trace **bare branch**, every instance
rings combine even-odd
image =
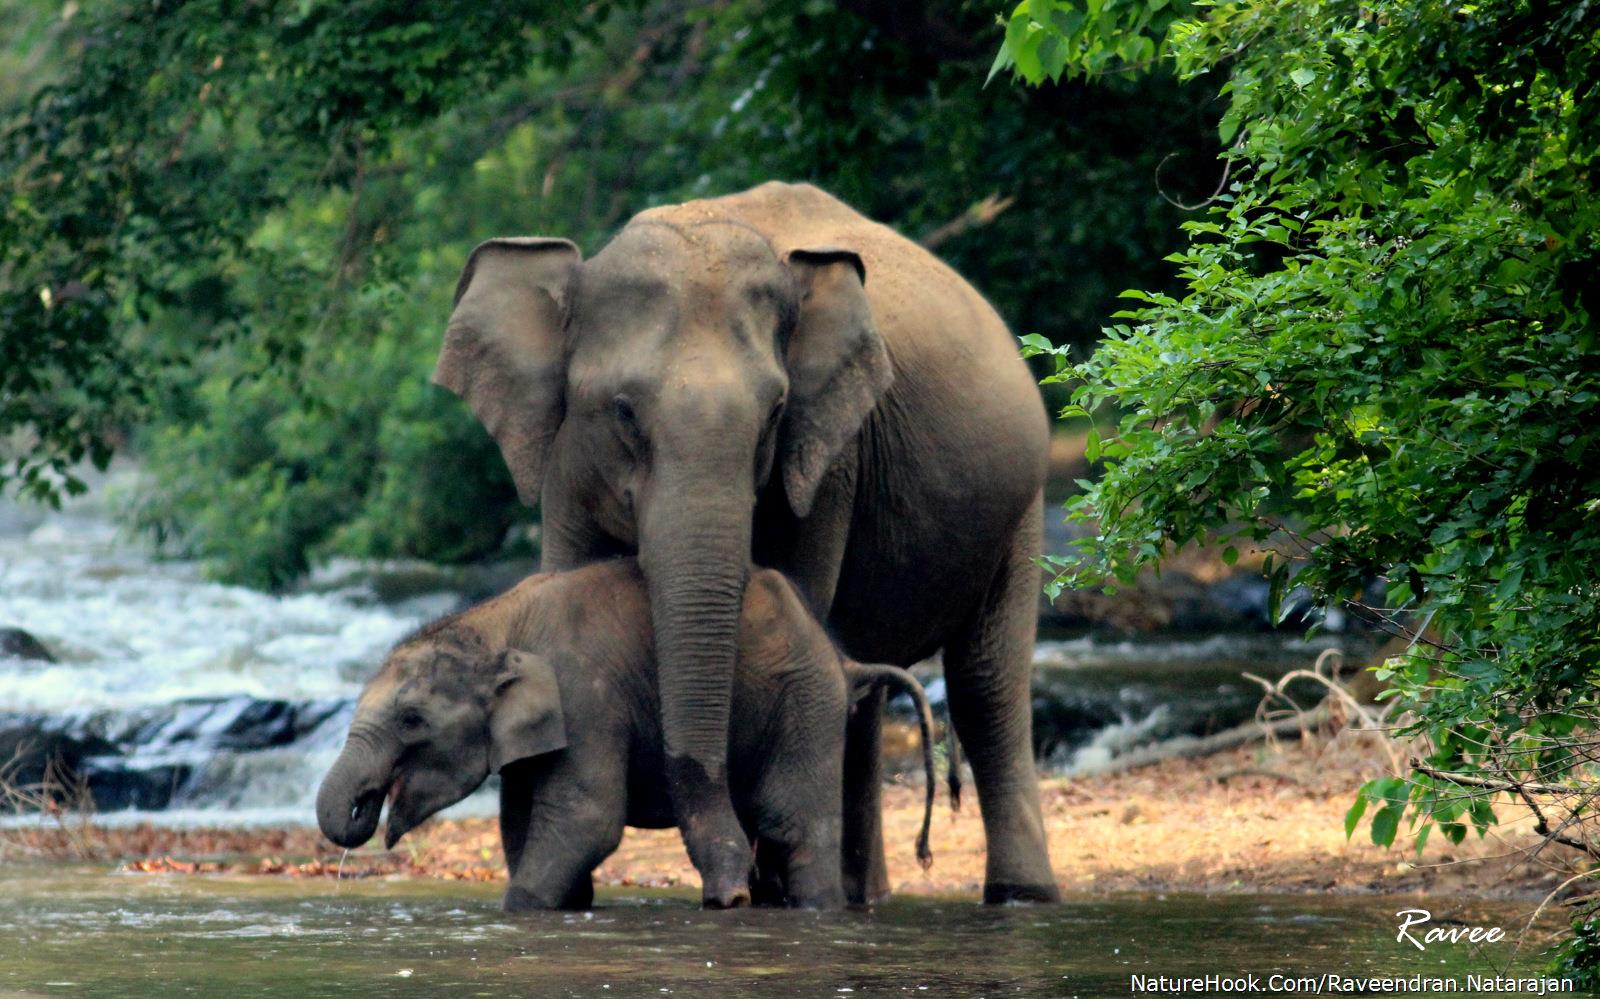
[[[1014,204],[1016,199],[1011,196],[1001,197],[997,192],[990,194],[955,218],[939,226],[924,236],[920,241],[925,248],[932,250],[953,238],[973,228],[990,224],[1001,214]]]

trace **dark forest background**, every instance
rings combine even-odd
[[[518,506],[497,452],[463,405],[427,383],[459,268],[473,244],[495,234],[564,234],[592,254],[631,214],[654,204],[730,192],[770,179],[810,180],[935,249],[993,300],[1015,329],[1088,352],[1125,288],[1170,288],[1184,204],[1200,201],[1217,186],[1217,89],[1160,71],[1033,89],[986,76],[1004,34],[991,3],[850,0],[598,3],[579,8],[523,1],[415,6],[371,0],[348,4],[0,3],[3,220],[0,224],[0,433],[12,432],[4,474],[25,493],[72,489],[72,467],[130,445],[152,477],[130,517],[173,553],[203,557],[221,579],[281,587],[330,554],[467,560],[497,551],[537,514]]]

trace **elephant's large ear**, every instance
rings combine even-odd
[[[568,744],[559,685],[552,664],[543,657],[516,650],[507,650],[496,681],[495,698],[490,715],[490,766],[496,773],[508,763],[564,749]]]
[[[454,307],[432,381],[463,398],[497,442],[524,504],[534,506],[538,500],[548,448],[562,420],[566,362],[564,336],[573,272],[582,255],[573,243],[560,238],[499,238],[480,244],[471,254],[457,285]]]
[[[802,518],[809,513],[821,480],[890,385],[893,375],[888,353],[874,323],[864,288],[866,270],[859,255],[847,249],[821,247],[793,249],[786,258],[798,284],[800,299],[798,319],[787,350],[790,390],[781,443],[784,484],[791,508]]]

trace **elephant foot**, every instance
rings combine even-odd
[[[849,908],[856,910],[869,909],[888,900],[892,895],[885,870],[883,877],[869,877],[851,876],[857,872],[847,872],[843,880],[843,891]]]
[[[984,904],[1051,904],[1060,902],[1060,891],[1055,883],[1029,884],[985,883],[983,897]]]
[[[668,760],[668,776],[682,837],[691,861],[702,877],[702,906],[707,909],[729,909],[749,906],[751,902],[750,881],[755,859],[755,848],[735,813],[728,795],[725,769],[718,765],[715,778],[693,758],[673,755]]]
[[[752,869],[752,855],[749,846],[742,840],[719,840],[700,850],[690,849],[691,861],[699,861],[696,865],[702,876],[702,907],[708,909],[731,909],[749,906],[752,901],[750,885]]]
[[[516,884],[509,884],[502,899],[502,910],[508,912],[523,912],[553,910],[585,910],[593,907],[593,883],[591,877],[586,873],[564,890],[551,890],[549,886],[536,886],[532,889]]]
[[[509,913],[539,911],[555,907],[544,902],[532,893],[521,887],[513,885],[507,888],[502,900],[502,910]]]
[[[702,907],[711,910],[723,910],[747,907],[751,904],[751,894],[747,884],[741,884],[715,887],[708,880],[702,887]]]

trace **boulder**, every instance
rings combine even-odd
[[[21,628],[9,626],[0,626],[0,658],[6,657],[47,662],[56,662],[55,658],[41,642],[29,633]]]
[[[13,761],[4,775],[13,785],[38,785],[53,763],[52,778],[70,789],[86,783],[94,808],[102,813],[126,809],[157,810],[189,804],[219,759],[281,749],[300,744],[323,746],[344,733],[352,702],[344,697],[306,702],[242,697],[193,699],[129,709],[70,712],[58,715],[0,714],[0,765]]]
[[[1242,595],[1229,588],[1230,577],[1210,585],[1181,570],[1170,570],[1160,574],[1142,573],[1131,586],[1123,586],[1110,596],[1097,588],[1064,591],[1053,601],[1046,600],[1041,608],[1040,626],[1061,631],[1093,630],[1124,634],[1184,634],[1266,630],[1263,590],[1261,607],[1252,606],[1248,598],[1254,591]]]
[[[86,758],[117,750],[111,744],[94,736],[77,737],[55,729],[45,720],[14,716],[0,721],[0,775],[9,786],[19,789],[38,789],[48,775],[53,783],[69,797],[72,788],[82,779]]]

